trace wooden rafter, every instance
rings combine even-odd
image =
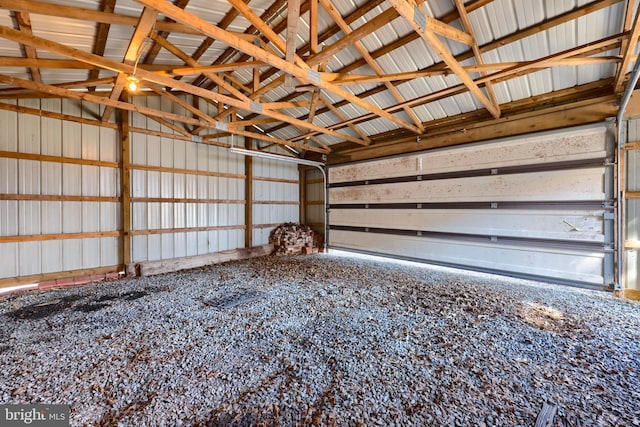
[[[455,0],[456,7],[458,11],[461,21],[466,32],[470,34],[472,38],[471,44],[470,45],[472,49],[476,63],[481,66],[484,62],[482,56],[475,38],[474,31],[469,17],[462,0]],[[492,105],[493,105],[499,108],[499,103],[492,85],[491,82],[487,82],[485,86],[487,93]],[[479,73],[483,76],[487,74],[484,70]]]
[[[110,23],[97,23],[96,30],[92,52],[97,55],[100,56],[104,55],[110,27]],[[113,13],[115,8],[116,0],[103,0],[101,6],[101,11],[107,13]],[[89,71],[88,78],[90,80],[97,79],[99,76],[100,69],[93,68]],[[88,89],[92,92],[95,90],[95,86]]]
[[[161,47],[158,43],[154,41],[151,45],[141,62],[144,63],[153,63],[157,56],[161,48]],[[174,5],[182,9],[186,7],[190,0],[174,0]],[[169,31],[160,31],[157,35],[166,39],[170,33]],[[166,22],[171,22],[171,20],[165,17],[163,21]]]
[[[500,116],[500,110],[498,105],[496,105],[487,97],[446,47],[437,36],[435,30],[436,26],[432,24],[433,18],[429,19],[416,8],[412,7],[410,3],[406,0],[389,0],[393,6],[406,21],[436,52],[443,60],[454,72],[463,83],[496,119]]]
[[[15,12],[15,17],[17,25],[19,30],[26,32],[28,34],[32,34],[31,20],[28,12]],[[27,45],[23,45],[23,47],[26,58],[33,60],[37,60],[37,54],[36,50],[32,47]],[[29,67],[30,73],[33,80],[38,82],[42,82],[41,72],[37,66],[33,66]]]
[[[134,66],[133,74],[135,74],[137,63],[147,40],[153,29],[156,22],[157,13],[154,9],[148,8],[144,8],[123,59],[123,63]],[[113,100],[119,99],[122,92],[126,85],[128,76],[124,73],[120,73],[117,78],[109,98]],[[104,111],[102,117],[102,121],[108,121],[114,109],[113,107],[107,106]]]
[[[286,35],[286,40],[285,59],[289,62],[294,62],[296,55],[296,43],[298,32],[298,23],[300,15],[300,0],[289,0],[288,3],[287,26]],[[288,74],[285,79],[285,85],[291,87],[294,85],[293,78]]]
[[[342,18],[340,14],[330,1],[331,0],[320,0],[322,5],[334,21],[347,36],[352,32],[350,28]],[[385,75],[384,71],[370,55],[361,41],[354,41],[354,45],[362,57],[378,76]],[[409,106],[403,109],[422,133],[424,129],[421,121]],[[387,88],[397,102],[404,102],[404,100],[398,89],[387,81],[385,84]]]
[[[313,73],[309,65],[296,55],[294,63],[290,63],[277,56],[243,40],[231,38],[216,27],[197,17],[175,9],[160,0],[136,0],[151,7],[156,7],[160,11],[187,25],[192,25],[211,37],[216,38],[255,58],[259,59],[279,69],[285,73],[291,74],[300,80],[326,90],[358,106],[384,118],[400,126],[418,133],[420,132],[418,128],[391,114],[387,113],[382,109],[330,83],[323,81]],[[263,22],[260,30],[281,51],[287,51],[284,42]],[[228,0],[236,7],[240,8],[241,13],[255,25],[260,18],[243,4],[237,0]]]
[[[619,94],[624,90],[624,85],[626,78],[626,74],[633,57],[640,35],[640,13],[637,13],[634,20],[628,39],[623,44],[624,51],[621,53],[623,58],[617,69],[616,79],[614,87],[614,93]]]
[[[340,139],[345,139],[360,144],[361,140],[339,132],[335,132],[288,116],[284,114],[264,109],[261,104],[243,101],[202,88],[197,87],[174,79],[138,68],[137,75],[140,79],[149,81],[189,93],[210,100],[225,103],[246,110],[260,113],[278,120],[330,135]],[[107,59],[48,40],[43,39],[36,36],[29,36],[5,26],[0,26],[0,36],[17,42],[24,43],[83,61],[120,73],[129,74],[133,73],[134,67],[128,64]]]

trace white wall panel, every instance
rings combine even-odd
[[[109,237],[110,244],[103,244],[103,238],[68,239],[64,234],[100,231],[118,231],[119,223],[113,215],[120,216],[119,203],[92,201],[64,201],[63,196],[103,196],[114,197],[119,194],[119,172],[116,168],[45,161],[0,159],[1,178],[0,193],[10,195],[21,194],[28,199],[0,204],[0,213],[6,220],[0,222],[0,236],[30,235],[36,237],[41,234],[58,235],[54,240],[28,241],[0,244],[3,262],[7,259],[13,267],[3,268],[0,278],[26,276],[113,265],[119,264],[118,237]],[[39,116],[2,112],[1,149],[14,152],[66,157],[78,159],[117,161],[117,134],[115,130]],[[94,119],[98,107],[71,100],[49,99],[20,100],[19,105]],[[37,200],[41,195],[60,196],[61,200]]]

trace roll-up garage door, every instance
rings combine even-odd
[[[542,278],[557,282],[602,288],[613,283],[613,198],[612,127],[603,124],[467,145],[463,147],[427,151],[412,155],[336,166],[329,169],[329,243],[331,247],[525,277]]]

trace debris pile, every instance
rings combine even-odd
[[[322,242],[322,236],[316,232],[309,226],[297,223],[290,222],[279,225],[271,233],[269,239],[269,243],[274,245],[276,255],[292,255],[318,253],[320,250]]]

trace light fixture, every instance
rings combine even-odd
[[[137,92],[140,86],[140,82],[138,78],[133,75],[131,75],[127,77],[127,87],[129,92]]]

